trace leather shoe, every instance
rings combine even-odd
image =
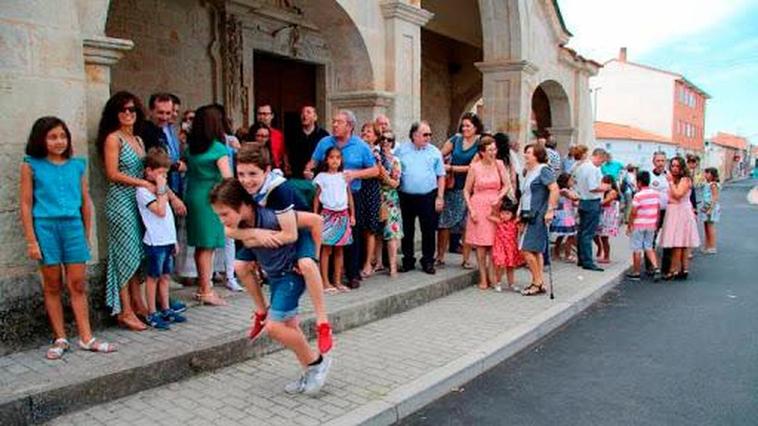
[[[582,266],[582,269],[593,271],[596,271],[601,272],[605,270],[595,265],[584,265],[586,266]]]
[[[403,265],[397,270],[401,273],[412,271],[415,269],[415,266],[411,266]]]
[[[348,288],[353,289],[357,289],[361,286],[360,281],[358,278],[351,278],[346,285]]]
[[[423,268],[422,268],[425,273],[433,275],[437,272],[436,271],[433,265],[424,265]]]

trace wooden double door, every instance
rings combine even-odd
[[[316,106],[317,80],[318,65],[260,52],[254,52],[254,93],[256,106],[267,103],[271,105],[275,114],[273,126],[283,130],[286,139],[293,140],[295,133],[300,129],[300,110],[305,105],[311,105]]]

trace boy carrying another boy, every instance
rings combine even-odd
[[[654,247],[655,236],[660,206],[660,193],[648,187],[651,179],[649,171],[640,171],[636,176],[637,191],[632,200],[632,207],[627,227],[627,233],[630,237],[630,243],[633,254],[633,271],[626,276],[632,280],[639,281],[641,277],[641,264],[643,252],[654,269],[653,274],[654,281],[658,281],[660,275]]]
[[[253,299],[256,310],[266,312],[266,320],[262,328],[271,338],[295,353],[303,372],[300,378],[284,387],[288,394],[302,393],[310,395],[318,393],[324,384],[332,361],[330,356],[311,349],[299,325],[298,316],[299,300],[306,288],[304,277],[297,270],[298,257],[297,241],[281,244],[266,244],[269,237],[274,239],[281,230],[275,210],[259,207],[239,181],[231,178],[223,181],[211,190],[210,201],[214,210],[225,227],[227,236],[243,243],[247,261],[257,263],[268,279],[270,291],[270,306],[266,308],[266,300],[260,289],[260,281],[256,274],[246,275],[243,279]],[[308,228],[320,230],[319,215],[299,211],[295,217],[299,224],[303,220],[311,224]]]
[[[145,179],[154,184],[156,189],[154,193],[143,187],[138,187],[135,193],[139,212],[145,227],[143,242],[145,246],[146,262],[146,295],[149,314],[147,318],[148,325],[159,330],[169,330],[171,322],[182,323],[187,319],[169,307],[169,278],[174,268],[174,256],[177,250],[177,238],[173,212],[169,203],[168,197],[167,174],[171,165],[171,160],[166,151],[160,148],[150,148],[145,158]],[[157,311],[156,294],[162,311]]]

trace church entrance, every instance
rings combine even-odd
[[[300,111],[303,105],[317,106],[317,77],[318,65],[290,59],[281,56],[255,51],[254,56],[254,93],[256,106],[265,103],[270,103],[275,114],[273,126],[284,131],[285,139],[293,140],[300,126]]]

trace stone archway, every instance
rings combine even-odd
[[[563,152],[573,143],[574,130],[571,119],[571,107],[569,97],[561,84],[554,80],[545,80],[537,86],[533,93],[531,106],[532,118],[531,124],[533,133],[541,137],[550,135],[557,141],[559,149]]]

